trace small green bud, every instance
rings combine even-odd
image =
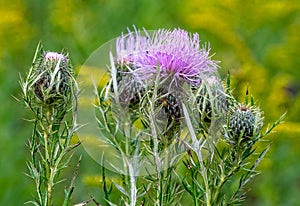
[[[208,77],[201,83],[200,87],[197,92],[198,92],[196,101],[200,112],[202,117],[204,114],[204,120],[208,122],[210,122],[212,117],[216,115],[220,116],[226,114],[228,110],[229,105],[228,104],[227,98],[222,86],[221,82],[217,77],[213,76],[209,77]]]
[[[117,72],[116,77],[119,93],[119,98],[120,104],[124,107],[135,108],[139,105],[141,98],[145,93],[145,90],[143,86],[140,82],[134,80],[132,75],[129,70],[130,66],[126,65],[117,65]],[[111,83],[111,89],[113,93],[113,86]]]
[[[73,80],[71,74],[71,65],[69,60],[67,56],[59,53],[53,52],[43,52],[40,58],[33,64],[34,70],[34,78],[33,82],[35,82],[33,86],[34,88],[34,93],[39,100],[43,103],[47,104],[51,104],[56,102],[60,100],[68,100],[70,96],[71,88]]]
[[[252,138],[254,134],[255,122],[255,117],[253,112],[250,108],[243,106],[238,108],[230,115],[229,120],[228,127],[230,136],[236,139],[240,138],[240,137],[244,140],[250,139]]]
[[[159,103],[160,103],[162,107],[164,112],[167,114],[168,118],[172,119],[179,120],[181,116],[181,111],[178,100],[173,94],[167,94],[167,92],[163,89],[159,89],[158,93],[160,97],[161,96],[163,97],[159,98]]]
[[[130,107],[128,108],[134,108],[138,105],[139,105],[141,98],[144,95],[145,91],[141,84],[142,83],[137,82],[133,80],[130,74],[126,74],[128,75],[124,75],[120,81],[119,80],[118,85],[120,89],[120,101],[121,105],[128,106]]]
[[[179,92],[170,93],[167,88],[162,87],[158,89],[156,107],[161,109],[157,113],[157,121],[162,128],[162,134],[163,134],[160,140],[162,144],[166,146],[170,144],[173,140],[176,135],[180,133],[180,129],[182,114],[182,109],[180,103],[180,96]]]

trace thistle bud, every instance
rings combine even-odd
[[[41,52],[43,53],[39,59],[33,64],[34,70],[34,78],[33,82],[35,82],[33,86],[34,88],[34,93],[39,100],[43,103],[47,104],[51,104],[56,102],[60,100],[67,100],[70,95],[69,95],[71,88],[72,83],[71,70],[71,65],[67,56],[59,53],[53,52]]]
[[[120,104],[124,107],[134,108],[139,104],[141,97],[145,94],[145,90],[141,83],[135,80],[132,75],[133,74],[129,73],[128,68],[126,68],[130,66],[121,65],[118,65],[117,75],[116,77],[118,88],[119,98]],[[113,93],[114,90],[113,85],[111,85],[111,89]]]
[[[180,105],[180,96],[178,91],[176,92],[171,92],[173,93],[168,92],[168,89],[161,87],[157,92],[157,101],[155,104],[157,109],[158,108],[160,109],[157,113],[156,119],[158,123],[157,125],[161,127],[162,135],[160,140],[162,144],[167,145],[169,145],[176,135],[179,134],[180,130],[181,121],[182,113],[182,109]]]
[[[124,105],[129,105],[130,108],[135,108],[135,106],[139,104],[141,97],[144,93],[144,89],[140,83],[132,80],[130,77],[125,77],[119,82],[121,87],[123,87],[122,91],[120,95],[120,102]]]
[[[207,77],[201,84],[199,90],[196,92],[198,92],[196,101],[200,112],[202,117],[204,114],[204,120],[210,122],[211,118],[215,115],[223,115],[227,113],[228,109],[228,105],[227,98],[220,81],[217,77],[213,76],[209,77]]]
[[[167,94],[163,89],[159,89],[158,93],[160,94],[158,95],[163,97],[159,98],[159,102],[161,105],[164,112],[170,120],[173,119],[178,120],[181,116],[181,111],[178,100],[173,94]]]
[[[250,108],[242,106],[238,108],[230,115],[229,120],[228,127],[230,136],[235,139],[243,138],[242,139],[243,141],[252,138],[254,134],[255,122],[255,117],[253,112]]]

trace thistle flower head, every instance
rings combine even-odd
[[[68,73],[67,62],[67,57],[62,54],[54,52],[46,52],[43,58],[40,62],[38,66],[38,73],[37,80],[35,84],[35,93],[39,99],[48,103],[53,102],[57,98],[62,97],[66,94],[68,89],[67,85],[70,77]]]
[[[40,44],[37,49],[38,53],[37,51],[30,74],[28,77],[28,81],[32,83],[27,87],[29,94],[32,94],[32,96],[38,104],[42,103],[47,105],[55,103],[55,102],[59,104],[66,103],[71,99],[72,88],[73,84],[72,71],[72,64],[71,66],[67,53],[66,55],[61,53],[53,52],[46,52],[41,48]]]
[[[255,143],[255,137],[261,130],[263,125],[263,121],[264,119],[259,109],[253,106],[241,105],[237,105],[232,108],[231,114],[229,114],[228,118],[228,125],[229,137],[233,143],[241,140],[242,144],[244,142],[250,142],[254,141]]]
[[[253,136],[253,134],[255,119],[253,112],[249,108],[245,107],[240,107],[242,108],[237,108],[237,109],[231,116],[229,122],[230,132],[232,136],[237,137],[241,136],[241,134],[243,138],[249,138]]]
[[[198,33],[191,35],[184,30],[178,29],[174,29],[173,31],[162,29],[153,33],[151,36],[145,31],[145,35],[141,35],[140,31],[130,32],[126,35],[124,35],[117,39],[117,59],[118,63],[132,64],[134,68],[133,72],[134,76],[140,80],[148,80],[156,74],[159,69],[159,74],[163,77],[167,77],[172,76],[174,81],[183,80],[191,84],[199,84],[201,81],[201,75],[216,71],[217,67],[217,62],[213,61],[209,55],[210,48],[208,44],[204,45],[200,48],[200,41]]]

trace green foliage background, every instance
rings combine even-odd
[[[79,69],[90,54],[102,44],[126,31],[127,27],[134,25],[138,28],[144,27],[148,30],[179,27],[192,32],[198,32],[203,42],[209,42],[215,54],[214,58],[221,61],[220,73],[224,77],[229,69],[233,77],[234,93],[241,99],[248,84],[251,93],[258,101],[265,113],[266,122],[275,121],[283,112],[288,111],[285,123],[279,126],[276,134],[269,136],[273,143],[272,148],[260,167],[262,174],[255,179],[251,186],[245,205],[300,205],[300,136],[300,19],[300,4],[298,0],[271,0],[265,1],[251,0],[247,1],[241,0],[204,1],[190,0],[151,0],[43,0],[0,0],[0,7],[0,153],[0,205],[22,205],[25,201],[30,200],[34,190],[33,183],[23,174],[27,171],[25,161],[30,157],[25,144],[30,136],[32,125],[22,118],[30,118],[30,114],[12,96],[18,97],[20,92],[19,81],[19,73],[23,76],[30,67],[37,43],[41,40],[47,50],[59,51],[65,47],[69,50],[74,66]],[[83,154],[83,158],[73,203],[88,199],[91,194],[100,200],[102,195],[98,186],[96,175],[100,173],[100,168],[81,148],[76,152],[76,156]]]

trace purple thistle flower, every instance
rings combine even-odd
[[[174,29],[173,31],[162,29],[155,32],[150,36],[145,30],[145,35],[141,35],[141,31],[130,32],[126,35],[123,35],[117,39],[117,59],[118,63],[133,65],[133,73],[136,78],[140,80],[147,80],[157,73],[157,66],[159,66],[161,77],[168,77],[173,74],[173,80],[177,81],[181,79],[191,84],[199,84],[201,81],[201,76],[206,73],[215,72],[218,67],[217,62],[212,60],[209,55],[210,47],[206,44],[200,48],[200,44],[199,35],[196,33],[191,35],[184,30],[178,29]]]
[[[57,60],[61,59],[62,61],[66,61],[66,56],[65,56],[62,54],[55,52],[48,52],[44,54],[44,58],[46,61]]]

